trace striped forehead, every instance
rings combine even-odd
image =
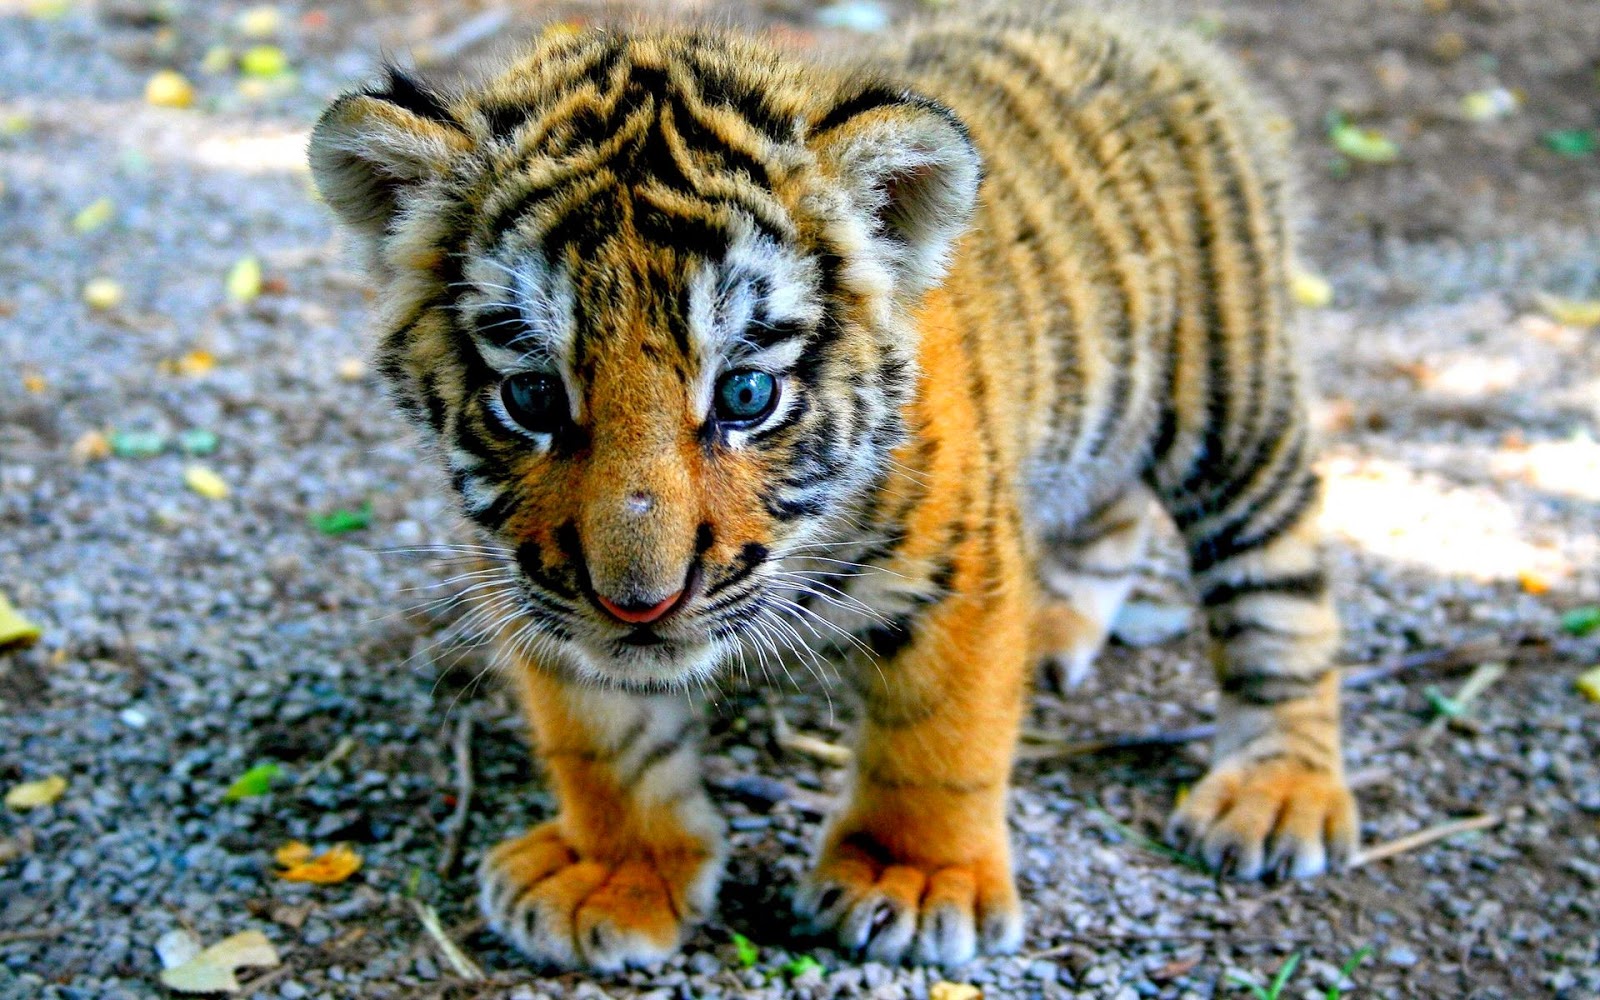
[[[553,263],[540,251],[475,258],[466,269],[469,292],[461,301],[470,331],[486,364],[502,374],[530,370],[556,370],[572,376],[585,341],[607,335],[604,328],[618,321],[617,307],[625,303],[656,303],[643,314],[647,321],[672,327],[664,332],[687,354],[691,369],[712,373],[730,364],[759,362],[776,371],[792,366],[805,337],[822,320],[821,268],[814,259],[749,226],[715,259],[678,255],[683,269],[640,270],[626,266],[626,257],[608,254],[587,263],[577,276],[569,262]],[[584,293],[611,301],[579,301]]]
[[[762,88],[697,55],[693,46],[678,50],[595,43],[537,78],[535,93],[517,85],[517,73],[490,87],[477,108],[491,137],[497,182],[483,206],[485,236],[494,244],[514,231],[523,241],[540,245],[552,260],[569,251],[585,257],[626,225],[642,239],[669,247],[688,246],[708,256],[728,245],[732,217],[750,219],[779,238],[792,238],[793,227],[772,186],[799,149],[800,115],[775,109]]]

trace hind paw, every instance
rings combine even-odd
[[[1329,869],[1340,870],[1353,856],[1357,847],[1358,827],[1356,803],[1340,775],[1290,759],[1280,758],[1245,764],[1221,763],[1207,775],[1175,811],[1167,827],[1167,840],[1174,846],[1197,855],[1218,872],[1246,880],[1262,877],[1313,877]]]

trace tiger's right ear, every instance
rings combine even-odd
[[[321,196],[370,249],[374,249],[409,194],[426,181],[443,175],[459,157],[470,150],[473,142],[438,94],[391,65],[382,82],[368,89],[339,98],[324,113],[311,133],[308,155],[314,181]]]

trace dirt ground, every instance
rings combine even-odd
[[[0,810],[0,997],[162,997],[155,940],[183,928],[207,943],[252,928],[274,941],[284,966],[241,974],[252,997],[926,997],[941,978],[999,997],[1232,997],[1301,956],[1283,997],[1322,997],[1341,986],[1340,966],[1369,950],[1343,985],[1345,996],[1600,998],[1600,710],[1573,682],[1600,660],[1600,634],[1567,635],[1561,614],[1600,602],[1600,333],[1555,322],[1545,296],[1600,299],[1600,153],[1551,149],[1551,133],[1600,130],[1600,16],[1591,0],[1368,0],[1147,4],[1232,51],[1293,124],[1304,180],[1304,267],[1331,281],[1332,302],[1300,316],[1326,437],[1327,516],[1352,669],[1395,668],[1348,691],[1347,747],[1370,847],[1469,816],[1499,822],[1311,884],[1222,885],[1149,846],[1174,795],[1203,771],[1199,744],[1074,755],[1018,764],[1012,828],[1030,928],[1023,954],[938,972],[862,965],[794,932],[788,902],[842,770],[778,745],[775,720],[823,740],[846,740],[852,707],[822,691],[728,686],[711,711],[706,777],[732,824],[733,857],[719,913],[663,968],[597,979],[532,970],[477,923],[471,869],[486,847],[552,811],[508,697],[483,675],[491,659],[447,600],[452,563],[425,548],[460,540],[435,477],[369,376],[355,369],[368,300],[309,189],[299,152],[318,106],[390,50],[446,75],[546,19],[590,15],[588,7],[380,2],[282,3],[272,38],[294,69],[293,85],[245,81],[213,48],[247,49],[238,4],[146,0],[50,4],[0,0],[0,590],[45,633],[33,647],[0,652],[0,789],[58,774],[70,782],[59,802],[33,811]],[[1096,678],[1068,699],[1037,696],[1029,726],[1041,745],[1203,726],[1214,709],[1197,636],[1151,648],[1111,648]],[[275,878],[271,852],[288,839],[353,845],[365,864],[351,880],[322,887]],[[850,43],[803,0],[774,0],[721,14],[811,48]],[[465,719],[476,785],[457,863],[439,873],[460,790],[451,746]],[[1395,163],[1351,162],[1328,142],[1332,117],[1380,131],[1399,146]],[[84,459],[85,434],[110,429],[164,435],[162,454]],[[200,99],[188,110],[149,107],[142,96],[148,76],[171,66],[194,80]],[[485,980],[462,977],[423,931],[413,903],[431,904]],[[1486,662],[1507,670],[1453,725],[1437,723],[1441,704]],[[268,795],[225,802],[230,782],[263,760],[283,769]],[[230,303],[223,276],[251,254],[266,274],[260,297]],[[307,515],[372,504],[369,529],[328,536]],[[231,494],[209,501],[183,486],[196,461],[221,474]],[[1471,121],[1462,98],[1502,88],[1506,117]],[[94,310],[81,291],[96,276],[118,281],[122,302]],[[170,442],[195,429],[217,434],[215,452],[188,457]],[[113,204],[102,226],[79,215],[101,197]]]

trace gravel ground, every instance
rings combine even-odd
[[[1430,663],[1351,691],[1347,731],[1370,845],[1485,811],[1504,823],[1307,886],[1224,886],[1147,848],[1173,794],[1202,772],[1194,747],[1019,764],[1012,822],[1031,929],[1025,954],[937,973],[859,965],[795,934],[783,914],[840,771],[775,745],[774,714],[823,739],[841,739],[852,709],[819,693],[726,688],[712,712],[707,777],[731,821],[735,850],[720,914],[662,969],[605,979],[538,978],[474,922],[470,870],[487,846],[552,810],[507,696],[482,677],[491,660],[446,601],[451,564],[417,549],[461,540],[428,465],[355,361],[367,304],[298,163],[304,130],[323,98],[366,69],[379,46],[453,59],[478,4],[416,13],[375,1],[280,6],[297,88],[253,97],[197,67],[212,45],[239,45],[235,4],[104,2],[47,22],[0,9],[0,589],[45,631],[34,647],[0,653],[0,788],[59,773],[71,784],[54,806],[0,816],[0,997],[161,997],[154,941],[181,927],[207,941],[255,928],[275,942],[286,964],[245,991],[255,997],[925,997],[940,978],[980,985],[988,996],[1243,997],[1236,975],[1266,979],[1294,952],[1305,959],[1285,996],[1319,996],[1364,946],[1355,995],[1600,998],[1600,710],[1572,686],[1600,651],[1559,631],[1561,611],[1600,601],[1600,363],[1595,337],[1540,316],[1535,292],[1600,297],[1600,159],[1564,159],[1537,146],[1544,130],[1597,125],[1600,24],[1587,0],[1334,1],[1306,8],[1249,0],[1198,22],[1248,62],[1300,129],[1312,212],[1306,259],[1333,281],[1334,304],[1302,318],[1328,435],[1329,518],[1348,628],[1344,657],[1359,666],[1436,652]],[[1112,648],[1097,679],[1069,701],[1037,697],[1032,728],[1072,739],[1194,727],[1213,711],[1197,639],[1146,649]],[[91,430],[214,431],[215,454],[85,460],[73,450]],[[349,882],[309,887],[274,878],[271,851],[288,840],[352,844],[366,864]],[[1341,109],[1402,139],[1402,163],[1341,168],[1319,137],[1328,111]],[[1485,659],[1510,665],[1463,725],[1428,736],[1431,684],[1448,693]],[[468,718],[477,789],[458,866],[436,873],[456,802],[451,741]],[[418,924],[410,899],[432,903],[489,981],[457,979]],[[1526,105],[1503,123],[1468,124],[1449,115],[1461,93],[1499,83],[1524,93]],[[139,98],[150,72],[182,67],[202,91],[196,110],[152,109]],[[247,305],[228,302],[223,277],[246,254],[263,262],[265,292]],[[827,44],[804,5],[777,4],[748,19],[781,21],[798,44]],[[265,759],[284,768],[270,795],[225,803],[228,784]],[[372,504],[370,529],[329,537],[307,516]],[[231,495],[208,500],[184,486],[184,468],[199,460],[223,478]],[[79,292],[95,276],[121,283],[122,304],[92,311]],[[109,225],[79,233],[73,216],[102,196],[115,206]],[[740,967],[735,932],[761,945],[754,967]],[[800,954],[821,968],[783,971]]]

